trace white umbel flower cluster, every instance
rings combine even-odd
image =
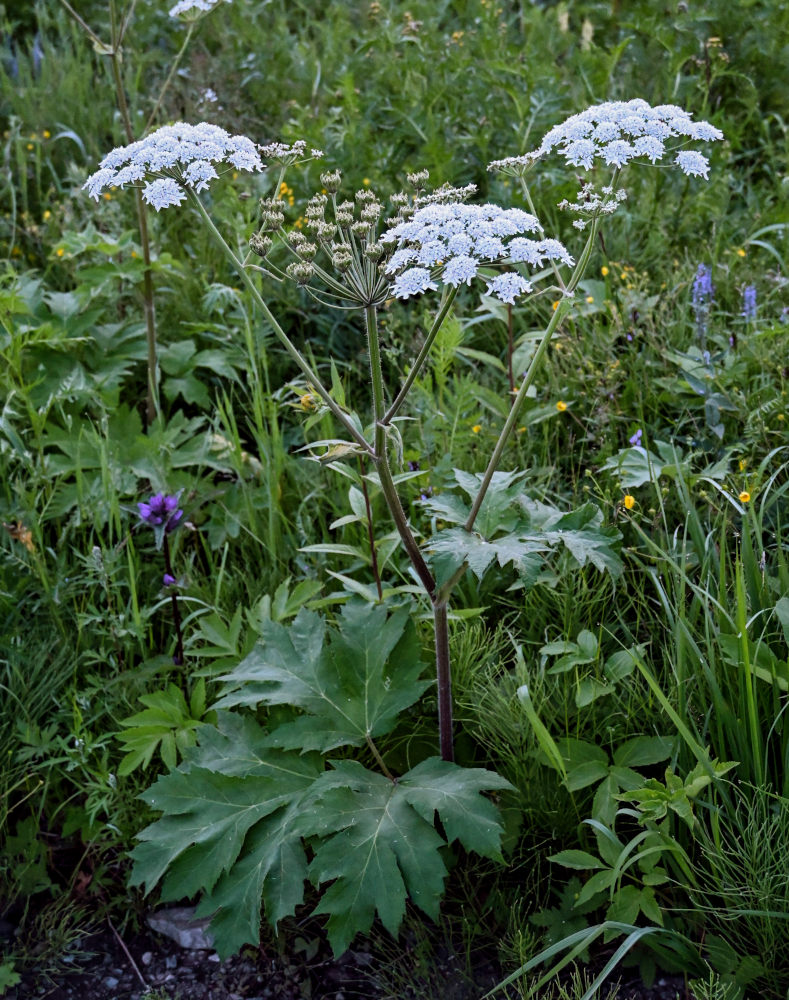
[[[208,13],[218,6],[221,0],[179,0],[169,11],[169,17],[187,20],[195,20],[204,14]],[[232,0],[224,0],[228,3]]]
[[[418,209],[409,219],[399,222],[382,235],[381,242],[397,244],[386,265],[386,275],[395,276],[393,291],[395,297],[404,299],[438,287],[437,282],[455,287],[470,283],[476,277],[480,266],[510,262],[525,262],[537,267],[549,258],[572,264],[572,258],[558,241],[549,239],[533,240],[519,234],[540,232],[542,228],[535,216],[516,208],[505,209],[493,204],[473,205],[458,202],[450,204],[430,204]],[[488,292],[506,302],[513,302],[515,296],[531,291],[531,284],[513,272],[494,279],[488,284]]]
[[[723,132],[705,121],[694,121],[689,113],[675,105],[651,106],[641,98],[628,101],[605,102],[570,117],[547,133],[537,149],[529,153],[491,162],[489,169],[512,173],[523,173],[542,157],[556,150],[572,166],[591,170],[596,160],[619,169],[631,161],[646,160],[655,163],[677,148],[667,149],[666,142],[672,139],[704,141],[723,140]],[[708,159],[698,151],[684,150],[678,152],[673,161],[687,175],[708,177]]]
[[[249,138],[239,135],[232,136],[218,126],[204,122],[197,125],[182,123],[162,127],[146,137],[127,146],[114,149],[100,162],[99,169],[82,185],[96,201],[103,190],[145,180],[150,181],[143,189],[143,199],[158,210],[181,202],[186,196],[184,185],[200,191],[208,187],[209,182],[218,177],[214,164],[226,163],[239,170],[255,171],[263,169],[263,164],[254,144]]]

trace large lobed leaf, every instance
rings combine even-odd
[[[579,566],[589,564],[616,577],[623,571],[617,549],[621,537],[616,529],[602,525],[602,512],[590,502],[575,511],[564,513],[550,506],[533,501],[522,494],[518,474],[497,472],[493,477],[472,532],[463,528],[472,507],[456,494],[446,493],[425,500],[424,504],[434,515],[457,526],[440,530],[425,545],[438,585],[445,583],[465,564],[479,580],[495,561],[501,568],[511,563],[527,585],[535,584],[551,555],[565,549]],[[454,469],[454,478],[459,488],[472,499],[479,488],[482,476]]]
[[[318,755],[289,753],[267,746],[267,735],[253,719],[222,713],[217,727],[203,726],[199,733],[199,745],[188,752],[187,760],[175,771],[158,779],[142,798],[165,814],[140,833],[141,843],[131,852],[134,863],[131,884],[145,884],[148,892],[165,876],[161,894],[164,899],[178,899],[206,891],[200,912],[213,914],[212,929],[220,955],[234,954],[243,944],[259,942],[261,896],[273,925],[302,902],[307,863],[296,823],[323,764]]]
[[[432,682],[419,679],[423,669],[418,641],[408,608],[402,607],[389,614],[386,608],[353,601],[343,607],[338,629],[330,628],[318,614],[302,608],[290,627],[266,621],[260,644],[230,673],[224,676],[225,688],[217,707],[248,705],[295,705],[306,714],[293,722],[280,725],[271,738],[278,747],[328,751],[344,745],[357,746],[390,730],[401,712],[415,702]]]
[[[328,838],[316,851],[308,873],[315,885],[331,882],[315,912],[329,914],[328,933],[335,954],[345,951],[357,933],[369,931],[376,912],[389,932],[396,935],[403,917],[407,895],[429,916],[436,918],[446,871],[439,849],[445,844],[434,828],[434,817],[437,812],[450,842],[457,839],[467,848],[491,857],[499,857],[501,826],[496,807],[479,793],[484,790],[511,788],[510,784],[492,771],[465,768],[431,757],[394,782],[351,761],[339,761],[316,782],[313,812],[302,819],[301,833]]]

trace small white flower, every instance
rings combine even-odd
[[[195,188],[198,192],[208,187],[208,181],[217,178],[217,174],[212,164],[206,160],[195,160],[188,165],[184,171],[184,177],[187,183]]]
[[[505,272],[495,277],[488,283],[487,290],[488,294],[495,296],[505,303],[513,304],[516,297],[532,291],[532,285],[521,276],[513,272]]]
[[[682,151],[677,154],[675,161],[686,175],[701,176],[705,179],[708,179],[709,161],[705,156],[696,151]]]
[[[635,153],[635,149],[633,145],[623,140],[616,140],[602,147],[602,154],[607,164],[619,167],[623,166]]]
[[[179,204],[186,198],[186,194],[182,187],[178,185],[176,181],[170,178],[155,180],[146,185],[142,193],[143,200],[159,211],[163,208]]]
[[[470,284],[472,280],[476,277],[478,269],[478,261],[474,258],[468,255],[460,255],[449,260],[444,268],[442,277],[445,283],[455,286],[465,283]]]
[[[431,279],[430,271],[425,268],[413,267],[400,274],[395,280],[393,288],[394,296],[401,299],[406,299],[413,295],[417,295],[429,290],[436,290],[438,286]]]
[[[195,20],[200,16],[213,10],[220,2],[220,0],[179,0],[169,11],[169,16],[173,18],[183,17],[187,20]],[[225,2],[231,2],[231,0],[225,0]]]

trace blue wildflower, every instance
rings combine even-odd
[[[154,528],[164,527],[164,531],[169,534],[175,530],[183,518],[184,511],[178,507],[180,494],[166,495],[160,492],[152,496],[149,501],[137,503],[140,518],[145,523]]]
[[[629,439],[629,443],[634,447],[640,447],[642,442],[642,429],[639,428]]]
[[[756,320],[757,306],[757,291],[755,285],[747,285],[743,291],[743,306],[742,315],[747,322],[752,322]]]

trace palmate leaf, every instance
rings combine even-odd
[[[564,513],[523,496],[515,474],[495,473],[482,507],[473,532],[459,526],[441,530],[427,542],[425,547],[439,587],[446,582],[465,564],[480,581],[494,561],[501,567],[512,564],[526,585],[533,585],[538,579],[552,553],[565,549],[579,566],[591,565],[616,577],[622,573],[622,564],[616,550],[621,537],[615,528],[603,526],[601,511],[590,502],[575,511]],[[471,508],[457,496],[446,494],[424,502],[433,514],[460,525],[467,520]],[[481,477],[454,470],[456,482],[470,497],[476,493]]]
[[[174,900],[207,891],[199,912],[213,914],[212,929],[219,954],[231,955],[244,944],[259,941],[261,895],[273,924],[302,901],[307,862],[296,825],[315,780],[324,768],[320,756],[288,753],[267,746],[267,735],[253,719],[221,713],[216,727],[204,725],[199,732],[199,744],[188,752],[187,760],[175,771],[160,778],[142,797],[164,815],[140,833],[141,842],[131,853],[134,863],[131,884],[145,884],[148,892],[165,875],[161,897]]]
[[[523,541],[514,533],[489,540],[476,532],[469,532],[461,527],[442,530],[431,538],[429,544],[430,559],[439,587],[447,580],[465,563],[480,581],[489,567],[495,560],[502,567],[511,562],[523,577],[534,580],[543,567],[543,553],[550,553],[550,547],[537,541]]]
[[[339,761],[315,783],[314,807],[299,826],[304,835],[318,835],[327,839],[318,847],[308,873],[315,886],[331,881],[315,912],[329,914],[328,935],[335,954],[345,951],[357,933],[369,931],[376,912],[389,932],[396,935],[404,914],[407,895],[429,916],[436,918],[446,871],[439,849],[444,843],[433,825],[437,811],[450,841],[457,839],[467,848],[492,857],[498,857],[502,829],[495,806],[478,793],[484,790],[510,788],[510,784],[492,771],[464,769],[436,758],[429,758],[395,782],[367,770],[354,761]]]
[[[345,745],[357,746],[390,730],[401,712],[415,702],[431,682],[419,679],[424,666],[413,624],[406,606],[389,613],[384,606],[352,601],[343,607],[338,629],[330,628],[317,613],[302,609],[289,627],[275,622],[264,622],[262,640],[234,671],[224,676],[225,692],[217,707],[245,705],[295,705],[307,713],[301,719],[279,726],[272,735],[271,744],[284,748],[327,751]]]

